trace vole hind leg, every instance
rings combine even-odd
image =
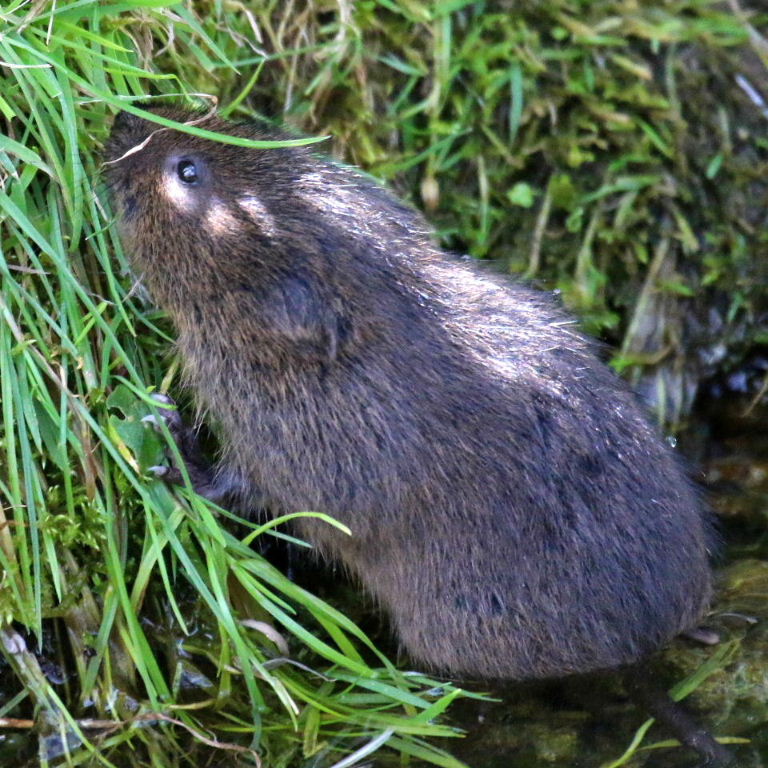
[[[171,434],[179,450],[188,476],[195,491],[200,495],[216,503],[220,503],[226,499],[230,492],[229,485],[218,481],[214,470],[203,454],[199,442],[197,430],[187,426],[179,413],[174,400],[166,394],[155,393],[151,396],[160,406],[160,416]],[[176,466],[160,466],[151,467],[150,471],[157,477],[170,484],[183,485],[185,481],[182,469]],[[145,416],[143,421],[159,430],[159,425],[154,415]]]
[[[624,680],[630,694],[639,703],[661,724],[665,727],[683,744],[696,752],[700,759],[697,768],[736,768],[735,756],[727,747],[721,744],[686,711],[682,704],[672,700],[665,691],[648,678],[644,665],[638,663],[624,669]]]

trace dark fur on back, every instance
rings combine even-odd
[[[696,623],[709,602],[708,523],[699,501],[671,451],[653,430],[625,385],[597,359],[593,346],[547,296],[439,251],[422,217],[375,183],[304,149],[242,149],[163,129],[143,149],[107,166],[126,247],[152,295],[176,325],[187,381],[221,438],[219,480],[249,504],[327,512],[352,528],[351,538],[316,520],[300,522],[300,532],[329,557],[342,561],[390,613],[401,641],[415,660],[445,671],[489,678],[535,678],[616,666],[636,660]],[[157,127],[124,114],[117,121],[106,153],[111,161],[142,141]],[[250,138],[275,138],[256,129],[207,118],[201,127]],[[188,187],[178,176],[179,162],[193,162],[199,183]],[[168,108],[157,113],[183,121],[195,116]]]

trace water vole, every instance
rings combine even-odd
[[[186,380],[222,441],[215,486],[254,506],[327,512],[352,528],[351,538],[316,520],[300,521],[300,532],[327,556],[342,561],[390,613],[400,639],[414,660],[458,675],[515,679],[557,676],[630,663],[697,623],[710,600],[709,521],[669,446],[657,436],[626,386],[597,358],[593,346],[547,296],[438,250],[422,217],[371,180],[319,157],[309,148],[242,149],[167,129],[155,133],[142,149],[122,157],[158,127],[123,113],[116,122],[107,151],[109,180],[128,253],[157,303],[168,312],[177,329]],[[276,138],[272,133],[207,117],[199,126],[249,138]],[[157,113],[181,121],[200,116],[165,108]]]

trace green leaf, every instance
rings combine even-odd
[[[507,193],[507,197],[512,204],[525,208],[530,208],[535,201],[536,192],[530,185],[524,182],[517,182]]]

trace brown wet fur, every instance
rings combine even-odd
[[[329,558],[343,562],[390,614],[400,639],[415,662],[459,676],[516,679],[558,676],[632,663],[696,624],[707,607],[711,593],[709,517],[669,446],[657,435],[631,392],[596,356],[595,349],[548,295],[489,272],[475,263],[439,251],[423,218],[372,180],[318,156],[312,149],[246,150],[163,129],[140,151],[106,167],[125,245],[149,292],[175,323],[187,382],[224,446],[216,468],[216,485],[249,506],[326,512],[352,528],[351,538],[316,519],[298,523],[299,531]],[[116,121],[106,155],[113,161],[158,127],[123,113]],[[200,127],[254,138],[276,138],[275,132],[207,117]],[[193,186],[179,180],[180,163],[192,162],[197,178]],[[181,121],[200,116],[165,108],[156,112]]]

